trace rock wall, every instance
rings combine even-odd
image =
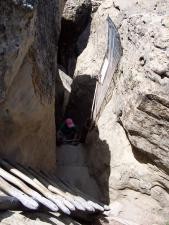
[[[0,156],[39,168],[50,170],[55,168],[56,153],[55,152],[55,108],[55,78],[57,74],[57,46],[60,30],[60,20],[63,7],[62,1],[51,0],[47,2],[43,0],[36,1],[8,0],[2,0],[0,3],[0,28],[1,32],[0,37],[0,101]]]
[[[168,23],[169,19],[168,8],[169,6],[166,0],[156,1],[157,0],[148,1],[142,0],[136,1],[106,0],[101,5],[93,17],[88,44],[86,48],[79,57],[77,61],[76,76],[84,74],[97,75],[101,65],[103,58],[105,36],[104,24],[108,14],[116,25],[120,34],[123,51],[123,56],[118,71],[113,77],[114,85],[112,89],[112,99],[107,105],[98,122],[97,128],[89,133],[86,145],[88,149],[88,159],[91,172],[96,178],[104,194],[103,198],[111,203],[112,210],[109,216],[115,215],[125,219],[129,219],[138,224],[157,224],[161,225],[165,223],[169,220],[168,212],[169,208],[168,202],[169,196],[168,192],[169,184],[168,164],[169,152],[169,128],[168,124],[169,112],[169,66],[168,61],[169,31],[169,27]]]
[[[62,17],[61,26],[61,33],[59,43],[58,63],[64,67],[65,71],[68,75],[73,76],[76,64],[76,60],[78,55],[76,44],[77,40],[79,36],[83,31],[87,25],[89,23],[91,14],[92,8],[91,0],[78,0],[80,1],[72,0],[67,0],[64,8]]]
[[[123,51],[123,56],[117,72],[114,76],[111,91],[112,98],[105,108],[98,122],[97,127],[88,134],[86,145],[88,165],[91,175],[95,177],[102,193],[101,200],[111,203],[111,210],[109,214],[110,221],[113,216],[133,221],[133,223],[148,225],[153,224],[164,225],[169,219],[168,213],[169,209],[169,168],[168,164],[169,150],[169,60],[169,6],[167,0],[112,0],[102,1],[98,0],[86,1],[79,1],[79,5],[74,1],[68,1],[64,13],[66,26],[73,28],[74,34],[71,29],[62,34],[61,38],[60,61],[69,75],[73,75],[75,69],[74,90],[72,94],[73,102],[68,106],[73,109],[73,113],[79,111],[85,111],[86,99],[91,99],[93,87],[91,77],[95,77],[100,70],[106,49],[107,37],[106,19],[108,14],[116,25],[120,34]],[[62,85],[57,87],[62,91],[55,90],[57,72],[57,61],[58,41],[60,30],[60,20],[64,2],[53,0],[48,1],[42,0],[37,1],[27,0],[1,0],[0,5],[0,134],[0,157],[4,157],[33,167],[51,170],[55,168],[56,159],[55,146],[55,93],[63,92]],[[92,16],[92,21],[90,25],[91,10],[96,13]],[[86,96],[86,85],[88,89],[88,96]],[[56,94],[56,98],[58,101],[60,96]],[[82,118],[80,113],[78,120]],[[80,28],[80,23],[84,24]],[[69,33],[71,37],[68,41]],[[61,82],[58,77],[57,82]],[[85,118],[89,116],[88,112]]]

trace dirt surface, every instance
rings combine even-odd
[[[0,215],[0,224],[5,225],[27,225],[45,225],[50,224],[54,225],[56,224],[60,225],[67,224],[78,225],[79,223],[65,216],[61,216],[58,214],[53,215],[49,213],[31,213],[15,212],[9,211],[11,212],[1,212]]]

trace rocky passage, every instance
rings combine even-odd
[[[0,5],[0,98],[0,150],[1,156],[41,169],[50,170],[55,169],[60,177],[64,177],[74,185],[96,197],[100,201],[110,204],[111,209],[107,214],[106,220],[100,219],[92,224],[137,225],[167,225],[169,218],[169,123],[169,5],[167,0],[90,0],[79,1],[67,0],[62,20],[61,16],[64,2],[53,0],[47,3],[43,0],[37,1],[1,0]],[[105,100],[104,108],[96,125],[87,135],[86,143],[82,146],[67,146],[55,147],[55,121],[57,127],[63,113],[62,109],[67,105],[66,115],[74,115],[75,123],[85,123],[83,115],[89,115],[93,98],[94,80],[99,74],[105,55],[107,39],[107,33],[106,20],[109,15],[119,32],[123,51],[123,56],[110,84]],[[3,213],[1,215],[2,224],[14,223],[19,224],[80,224],[70,218],[43,214],[36,214],[34,218],[30,214],[12,213]],[[68,91],[73,90],[71,94],[65,91],[64,80],[69,80]],[[58,77],[57,66],[57,61],[62,75]],[[65,74],[71,76],[72,80],[64,78]],[[62,27],[59,44],[58,43],[61,25]],[[68,96],[70,95],[69,102],[67,106]]]

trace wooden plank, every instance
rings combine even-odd
[[[0,189],[9,195],[14,197],[18,199],[25,207],[31,209],[31,210],[35,210],[38,209],[39,205],[37,202],[27,195],[21,191],[14,187],[10,184],[4,179],[0,176]]]
[[[90,212],[94,212],[95,210],[91,205],[87,203],[87,201],[77,194],[69,185],[65,185],[65,183],[61,182],[61,180],[53,176],[52,177],[51,179],[55,181],[59,186],[61,188],[65,190],[66,192],[66,194],[73,196],[73,198],[81,204],[86,210]]]
[[[34,178],[36,177],[34,177],[29,173],[28,172],[22,165],[19,165],[17,164],[16,168],[17,167],[26,174],[30,176],[31,177],[33,178],[31,179],[38,180]],[[78,210],[85,211],[85,209],[78,201],[74,201],[74,199],[72,202],[76,207]],[[68,197],[72,197],[68,194],[70,193],[66,193],[58,189],[59,193],[57,194],[63,194],[63,196],[71,202],[72,199],[70,198],[69,200]],[[39,174],[39,176],[41,176],[45,178],[46,180],[47,178],[48,177],[43,174],[45,173],[35,172]],[[50,182],[53,182],[51,179]],[[61,187],[58,188],[62,189]],[[56,183],[55,185],[57,186]]]
[[[108,28],[108,32],[107,49],[102,66],[101,67],[99,75],[98,73],[99,80],[96,84],[95,94],[94,96],[92,108],[91,119],[96,122],[97,122],[98,119],[103,109],[103,107],[105,100],[107,94],[111,83],[113,79],[113,76],[117,68],[119,62],[122,55],[122,49],[118,32],[114,24],[110,18],[110,17],[107,18]]]
[[[59,194],[57,193],[53,193],[56,197],[62,201],[63,201],[63,202],[67,208],[68,207],[71,211],[75,211],[75,207],[74,204],[73,204],[66,199],[66,196],[62,195],[61,193],[61,196],[59,192]],[[38,180],[36,181],[40,181],[50,192],[50,188],[49,187],[51,186],[49,182],[38,174],[38,172],[35,172],[33,169],[29,168],[29,172],[36,177],[37,177]]]
[[[73,188],[70,184],[66,184],[68,183],[62,181],[62,180],[55,177],[51,177],[54,179],[51,179],[57,181],[55,182],[61,185],[66,191],[66,188],[68,192],[72,192],[74,198],[80,202],[88,211],[95,212],[95,210],[98,210],[102,212],[104,211],[104,208],[100,205],[99,204],[94,202],[90,200],[89,201],[90,197],[88,196],[86,197],[83,192],[77,191],[77,188],[73,186]]]
[[[76,198],[78,196],[74,196],[67,192],[61,192],[61,190],[59,189],[63,189],[62,188],[58,189],[54,187],[53,188],[52,185],[49,184],[54,182],[51,181],[53,180],[51,180],[47,182],[47,180],[50,180],[43,174],[45,173],[38,173],[36,170],[36,172],[32,169],[29,168],[29,169],[33,173],[34,181],[39,182],[40,179],[40,182],[45,184],[45,186],[50,188],[51,189],[52,186],[52,190],[54,188],[56,189],[54,190],[63,196],[66,200],[69,196],[70,203],[71,202],[76,205],[76,207],[78,203],[78,207],[76,208],[79,208],[79,204],[81,209],[82,207],[82,211],[85,211],[84,204],[85,202],[85,206],[87,204],[86,210],[90,211],[88,212],[93,212],[96,210],[92,208],[94,207],[91,207],[83,198],[83,204],[79,203]],[[72,198],[75,199],[73,202],[72,202]],[[35,178],[36,176],[38,179],[39,180],[35,179]],[[30,176],[31,176],[30,172],[29,175]],[[55,182],[55,186],[57,185]],[[28,171],[27,172],[28,174]]]
[[[42,196],[37,192],[33,190],[18,178],[14,176],[8,172],[7,173],[4,169],[0,168],[0,176],[4,178],[6,180],[13,184],[20,189],[25,193],[30,196],[32,197],[39,202],[48,208],[53,211],[58,211],[58,207],[52,202]]]
[[[25,182],[30,185],[38,191],[44,196],[48,199],[54,203],[55,203],[55,208],[56,206],[57,210],[54,211],[56,211],[59,209],[58,208],[64,213],[70,215],[71,212],[70,211],[64,204],[60,199],[56,198],[56,196],[45,187],[42,183],[38,181],[38,182],[39,183],[35,182],[33,175],[30,179],[30,177],[26,175],[22,172],[15,168],[11,166],[8,162],[0,160],[1,164],[3,164],[3,166],[13,174],[17,176]]]
[[[99,204],[97,200],[91,198],[93,197],[89,196],[82,192],[76,187],[67,183],[64,181],[60,179],[62,182],[63,184],[64,182],[67,186],[71,186],[71,189],[74,190],[75,194],[77,195],[77,194],[81,196],[82,200],[86,201],[89,205],[102,212],[104,211],[104,206],[101,205],[104,205],[100,203]]]
[[[54,180],[53,179],[48,177],[48,176],[41,172],[40,175],[49,181],[52,185],[51,185],[48,187],[51,191],[55,193],[62,194],[67,199],[74,204],[77,209],[81,211],[83,211],[87,210],[80,201],[77,201],[79,200],[75,198],[77,197],[71,194],[71,190],[66,189],[63,185],[61,185],[58,183],[54,182]]]

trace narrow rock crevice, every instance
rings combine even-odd
[[[64,67],[66,74],[67,74],[72,77],[74,74],[74,70],[75,72],[77,58],[80,53],[79,52],[77,43],[78,39],[81,34],[85,29],[88,26],[90,29],[91,17],[92,9],[92,5],[90,0],[81,0],[77,2],[72,0],[68,0],[65,5],[65,6],[62,17],[61,24],[61,32],[59,42],[58,60],[58,64],[59,64]],[[88,37],[86,35],[86,40],[83,40],[83,42],[81,45],[81,51],[87,44]]]

